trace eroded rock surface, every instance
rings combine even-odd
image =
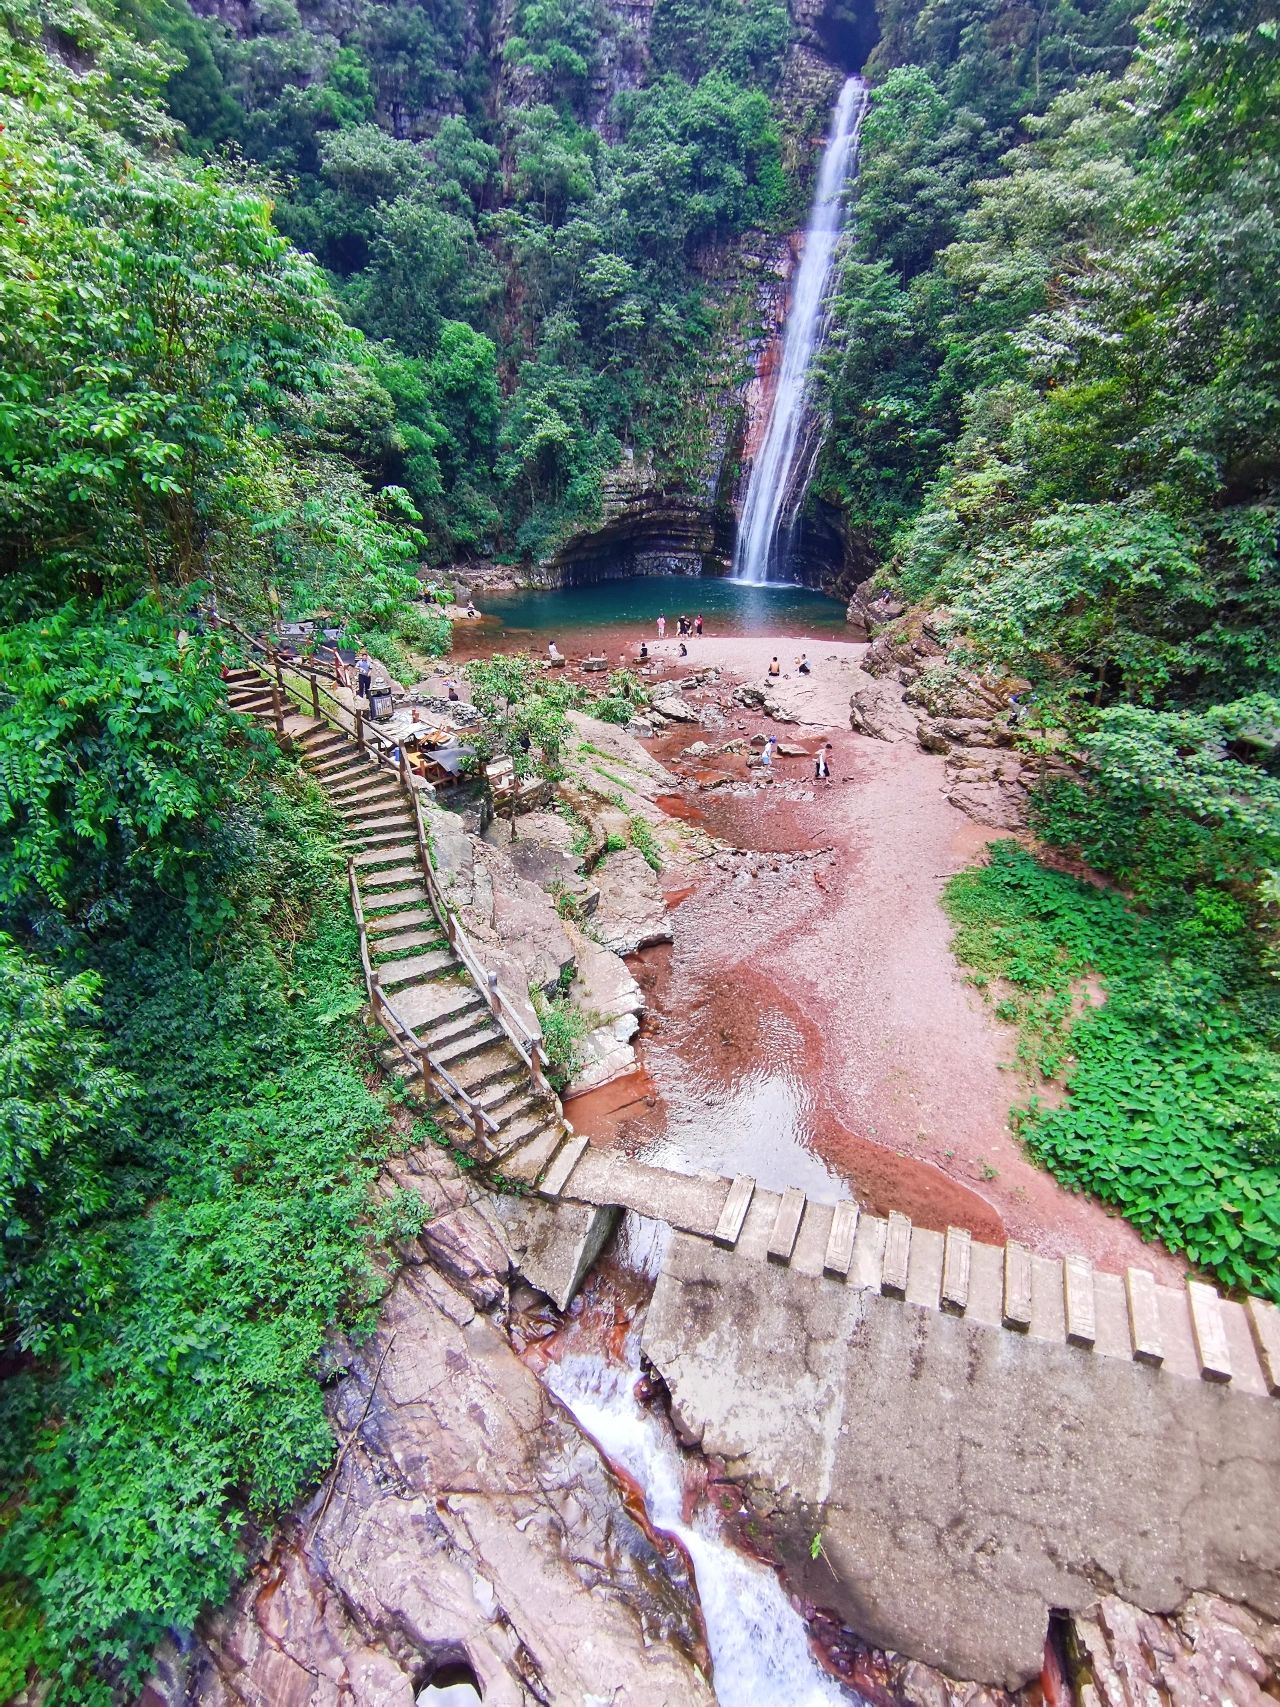
[[[332,1478],[274,1540],[230,1605],[207,1622],[182,1674],[153,1685],[153,1699],[234,1707],[410,1707],[434,1673],[463,1662],[477,1677],[487,1707],[604,1703],[642,1707],[711,1707],[699,1618],[681,1554],[660,1551],[633,1518],[594,1446],[513,1352],[500,1326],[472,1301],[505,1292],[506,1272],[485,1271],[484,1253],[497,1251],[488,1207],[453,1199],[467,1189],[430,1166],[418,1181],[454,1226],[447,1240],[430,1240],[392,1285],[375,1339],[350,1355],[349,1372],[334,1390],[331,1410],[342,1447]],[[460,1285],[422,1257],[429,1254],[466,1273]]]

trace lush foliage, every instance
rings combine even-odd
[[[393,1129],[360,1030],[355,950],[338,848],[324,808],[225,699],[221,637],[206,631],[206,593],[246,620],[324,607],[365,631],[441,637],[406,605],[420,541],[405,492],[369,484],[339,422],[351,396],[376,387],[376,360],[339,314],[324,276],[273,231],[266,192],[231,167],[211,168],[176,150],[174,126],[155,99],[167,65],[93,5],[14,2],[0,25],[0,341],[0,1315],[5,1377],[0,1384],[0,1697],[29,1688],[48,1701],[115,1701],[135,1694],[157,1637],[224,1596],[240,1564],[244,1522],[284,1508],[319,1476],[333,1451],[319,1384],[332,1328],[360,1329],[379,1290],[376,1246],[413,1221],[405,1206],[371,1214],[369,1186]]]
[[[519,775],[558,775],[570,731],[567,712],[583,704],[586,696],[562,671],[552,671],[525,654],[510,654],[468,664],[466,670],[474,703],[487,720],[483,738],[488,749],[511,755]]]
[[[1002,997],[996,1011],[1019,1025],[1019,1061],[1031,1073],[1064,1083],[1070,1097],[1059,1107],[1034,1098],[1019,1114],[1020,1130],[1031,1151],[1068,1184],[1113,1202],[1142,1232],[1159,1237],[1226,1284],[1280,1298],[1280,988],[1260,971],[1241,908],[1231,909],[1217,889],[1201,887],[1144,915],[1118,895],[1045,869],[1012,843],[993,844],[988,864],[952,879],[946,894],[958,957]],[[1081,995],[1096,980],[1097,1001]]]
[[[778,218],[787,200],[774,95],[791,26],[779,0],[664,0],[655,11],[651,63],[600,0],[520,0],[501,64],[476,53],[461,8],[425,10],[399,0],[322,22],[285,3],[260,13],[251,36],[191,18],[184,0],[137,0],[148,26],[188,60],[169,83],[171,104],[205,145],[234,137],[250,156],[290,178],[273,211],[279,227],[332,272],[347,316],[377,342],[374,362],[356,368],[320,413],[317,428],[353,453],[377,487],[405,487],[424,518],[434,557],[481,548],[538,556],[599,511],[602,478],[627,449],[653,458],[665,479],[682,479],[692,443],[708,431],[707,373],[714,356],[715,315],[694,265],[704,245]],[[611,59],[628,89],[612,116],[593,109],[593,79]],[[600,137],[604,118],[613,118],[613,141]]]

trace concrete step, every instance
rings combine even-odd
[[[411,986],[397,993],[394,999],[397,1010],[408,1024],[421,1036],[426,1036],[432,1026],[446,1019],[459,1017],[484,1005],[479,993],[469,981],[447,979]]]
[[[314,725],[299,739],[305,759],[313,769],[344,754],[358,755],[359,750],[343,732],[326,725]]]
[[[487,1100],[481,1093],[526,1073],[526,1068],[504,1037],[501,1042],[492,1045],[484,1051],[459,1063],[456,1071],[450,1068],[451,1074],[467,1092],[487,1108]]]
[[[511,1144],[507,1145],[507,1133],[500,1133],[497,1142],[501,1156],[501,1171],[510,1178],[529,1184],[534,1184],[546,1169],[559,1149],[565,1134],[559,1122],[549,1122],[542,1125],[533,1125]]]
[[[399,784],[384,773],[380,776],[374,773],[367,777],[362,775],[349,783],[345,782],[328,787],[327,791],[334,804],[339,806],[359,804],[364,799],[377,796],[400,794]]]
[[[417,858],[417,846],[415,841],[408,840],[386,847],[376,847],[355,856],[354,860],[357,870],[373,870],[377,868],[400,863],[415,863]]]
[[[513,1120],[535,1103],[541,1106],[549,1106],[533,1090],[528,1070],[508,1041],[507,1046],[514,1062],[518,1064],[519,1070],[512,1082],[497,1084],[478,1099],[500,1127]]]
[[[400,911],[412,905],[424,903],[428,900],[424,890],[414,887],[408,887],[403,889],[390,891],[371,898],[366,902],[365,913]]]
[[[243,683],[261,684],[264,679],[260,671],[250,666],[232,668],[227,671],[223,678],[228,685]]]
[[[406,810],[395,814],[381,815],[350,825],[347,834],[347,839],[362,839],[366,836],[376,836],[395,832],[407,837],[412,833],[412,826]]]
[[[229,703],[236,707],[251,703],[260,703],[273,704],[273,698],[270,688],[259,681],[256,685],[236,686],[229,688],[227,695]]]
[[[317,778],[327,785],[336,778],[350,772],[350,779],[354,781],[357,776],[375,774],[371,763],[352,742],[345,743],[336,758],[319,758],[308,767]]]
[[[457,970],[459,965],[450,951],[426,951],[403,959],[381,963],[378,969],[379,982],[392,995],[399,987],[439,978]]]
[[[445,950],[448,946],[442,931],[437,926],[433,929],[413,929],[392,935],[379,937],[371,944],[374,960],[380,967],[411,952],[428,948]]]
[[[380,915],[368,921],[368,931],[371,938],[376,939],[375,945],[391,934],[414,929],[429,930],[436,927],[435,916],[430,904],[426,904],[389,915]]]
[[[364,824],[387,817],[403,814],[406,822],[411,822],[407,816],[403,794],[396,788],[353,803],[334,802],[336,809],[351,829],[355,830]]]
[[[447,1043],[440,1044],[432,1037],[427,1044],[432,1055],[453,1074],[458,1064],[486,1050],[503,1041],[503,1035],[494,1022],[477,1015],[477,1023],[474,1029],[456,1036]]]
[[[416,860],[383,867],[362,867],[358,880],[362,895],[373,894],[386,889],[393,889],[421,881],[421,872]]]
[[[373,834],[345,834],[342,838],[342,845],[349,853],[356,854],[363,851],[384,852],[388,850],[396,850],[403,844],[405,837],[403,829],[395,831],[383,831]]]

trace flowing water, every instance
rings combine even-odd
[[[639,1403],[634,1392],[640,1374],[638,1325],[632,1323],[619,1358],[605,1358],[591,1334],[568,1323],[562,1355],[546,1369],[544,1379],[601,1449],[641,1489],[650,1523],[680,1540],[692,1562],[714,1670],[713,1682],[719,1707],[858,1707],[864,1698],[827,1675],[813,1655],[805,1622],[792,1605],[774,1571],[731,1546],[720,1533],[716,1517],[705,1501],[685,1519],[685,1462],[663,1414]],[[617,1255],[634,1272],[657,1274],[668,1228],[629,1214],[623,1223]]]
[[[812,361],[823,341],[828,323],[828,298],[836,249],[844,223],[844,191],[856,164],[859,132],[868,99],[866,80],[854,75],[844,83],[834,111],[831,137],[824,153],[784,331],[781,364],[763,442],[752,466],[734,556],[733,575],[750,584],[779,579],[786,552],[780,549],[780,526],[788,494],[792,494],[791,515],[795,514],[807,480],[797,478],[798,465],[804,453],[802,438]]]

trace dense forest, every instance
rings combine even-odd
[[[948,631],[948,668],[1022,688],[1024,747],[1073,764],[1038,791],[1032,828],[1119,886],[1131,907],[1007,851],[953,891],[959,950],[979,978],[1012,981],[1024,1065],[1050,1079],[1067,1070],[1068,1106],[1027,1108],[1022,1128],[1033,1150],[1070,1184],[1092,1190],[1223,1278],[1280,1295],[1280,403],[1280,336],[1275,313],[1280,237],[1275,217],[1280,116],[1280,41],[1270,7],[1173,0],[1127,20],[1121,8],[1024,16],[1003,57],[988,53],[972,8],[927,7],[897,18],[887,45],[908,60],[883,76],[866,123],[854,238],[840,281],[823,381],[830,426],[819,483],[874,544],[884,580]],[[1072,987],[1085,968],[1106,969],[1107,1007],[1073,1022]]]
[[[413,1224],[409,1205],[368,1206],[380,1157],[414,1136],[376,1076],[364,1028],[337,831],[320,796],[225,699],[208,594],[251,619],[323,609],[404,669],[448,643],[447,625],[418,600],[418,569],[474,552],[535,560],[598,514],[603,476],[629,454],[673,486],[695,481],[753,301],[727,252],[802,217],[821,111],[784,84],[797,27],[779,0],[656,0],[647,42],[603,0],[521,0],[499,53],[488,9],[394,0],[352,7],[340,33],[316,9],[270,0],[243,33],[172,0],[8,0],[0,17],[0,660],[0,1287],[5,1359],[0,1386],[0,1700],[37,1678],[62,1702],[127,1700],[159,1639],[226,1595],[250,1535],[312,1486],[334,1450],[322,1403],[336,1325],[359,1333],[379,1298],[379,1249]],[[1074,1060],[1070,1102],[1024,1113],[1027,1142],[1067,1181],[1099,1192],[1224,1281],[1280,1293],[1280,575],[1277,564],[1280,39],[1267,6],[1200,0],[1030,6],[1011,0],[893,0],[882,8],[856,208],[821,379],[827,438],[816,481],[895,589],[947,629],[949,669],[1018,682],[1029,709],[1019,739],[1072,766],[1036,800],[1037,834],[1108,881],[1098,888],[1007,850],[951,892],[959,949],[979,980],[1004,979],[1027,1066],[1049,1077]],[[1080,1031],[1072,980],[1101,967],[1114,999]]]

